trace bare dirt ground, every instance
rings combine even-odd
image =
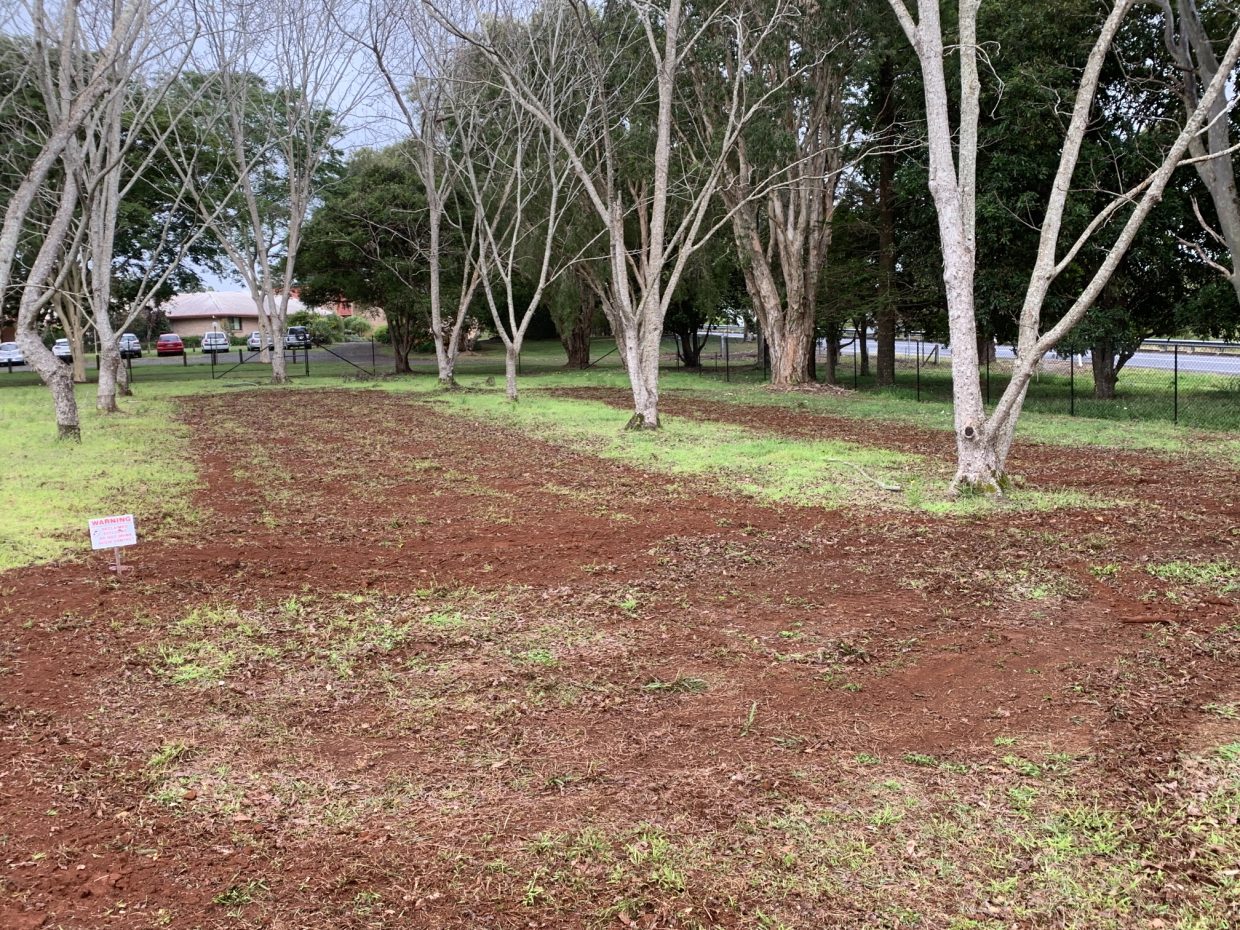
[[[118,583],[99,559],[19,570],[0,576],[0,792],[0,927],[758,927],[1173,926],[1178,914],[1228,915],[1219,889],[1234,861],[1235,806],[1221,824],[1211,804],[1223,775],[1185,756],[1240,738],[1230,711],[1240,694],[1240,591],[1208,567],[1240,562],[1237,474],[1158,456],[1022,447],[1016,466],[1038,485],[1141,498],[1141,505],[963,519],[771,506],[567,451],[392,394],[337,391],[194,398],[184,402],[203,479],[190,524],[134,551],[135,571]],[[781,410],[668,398],[667,412],[932,454],[948,452],[941,434]],[[1085,901],[1076,889],[1093,874],[1115,881]]]

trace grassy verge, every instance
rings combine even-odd
[[[951,499],[945,491],[951,474],[946,464],[917,456],[847,442],[772,436],[738,426],[665,416],[661,431],[632,433],[619,429],[622,413],[600,402],[562,398],[535,391],[524,394],[518,404],[509,403],[497,389],[427,394],[427,381],[399,382],[393,389],[415,391],[454,413],[492,421],[578,453],[583,452],[678,477],[709,480],[715,493],[741,493],[763,501],[822,507],[856,506],[905,508],[938,513],[977,513],[999,506],[1037,508],[1089,505],[1087,496],[1073,492],[1017,491],[1000,504],[982,499]]]
[[[188,427],[178,421],[167,391],[150,391],[126,401],[127,414],[105,419],[93,409],[93,385],[79,388],[83,438],[81,445],[56,442],[49,394],[41,387],[11,388],[0,392],[0,428],[6,453],[0,477],[0,570],[88,552],[87,519],[116,512],[133,512],[139,519],[139,535],[148,539],[166,519],[194,519],[186,498],[196,476],[187,454]]]

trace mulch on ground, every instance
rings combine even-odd
[[[1022,446],[1015,464],[1035,484],[1141,497],[1141,505],[967,519],[761,505],[720,487],[695,487],[444,413],[440,407],[380,392],[325,391],[186,399],[202,479],[193,523],[133,551],[134,572],[118,583],[99,558],[17,570],[0,577],[0,799],[6,868],[0,926],[69,926],[582,926],[607,909],[587,891],[540,908],[538,875],[508,871],[536,837],[643,822],[673,824],[691,836],[729,830],[767,807],[835,803],[854,757],[932,756],[986,768],[1002,738],[1095,759],[1097,783],[1144,797],[1182,753],[1234,734],[1234,725],[1203,718],[1202,705],[1236,698],[1237,593],[1202,584],[1158,584],[1147,564],[1238,559],[1236,474],[1163,456]],[[796,436],[817,435],[932,455],[951,454],[943,434],[786,410],[667,397],[665,411]],[[675,893],[608,918],[640,926],[741,925],[746,892],[722,876],[684,913]],[[805,916],[865,926],[837,903],[804,901]],[[174,674],[214,662],[215,677],[179,682]],[[229,637],[227,658],[202,645],[214,634]]]

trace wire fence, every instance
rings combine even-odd
[[[1240,432],[1240,343],[1149,339],[1121,363],[1114,375],[1088,354],[1051,354],[1042,360],[1027,391],[1024,409],[1036,412],[1121,421],[1165,421],[1196,429]],[[877,346],[873,338],[855,333],[841,342],[835,358],[836,384],[862,392],[881,392],[919,402],[951,403],[952,395],[951,351],[949,346],[912,333],[896,340],[894,384],[880,385],[877,375]],[[127,361],[134,382],[171,376],[187,365],[186,376],[208,379],[262,378],[270,369],[255,352],[235,347],[226,353],[189,355],[166,359],[145,357],[139,362]],[[369,341],[284,351],[290,377],[361,372],[371,377],[392,365],[391,351]],[[701,376],[752,382],[764,380],[766,369],[754,338],[747,338],[738,330],[712,333],[701,349]],[[996,403],[1009,383],[1013,363],[1010,349],[994,347],[991,359],[982,361],[979,383],[987,404]],[[536,349],[525,367],[531,372],[563,371],[563,357],[557,343],[553,350]],[[591,367],[619,368],[621,364],[613,339],[598,337],[591,353]],[[0,363],[0,372],[7,368],[9,376],[0,378],[0,386],[28,383],[35,375],[26,365]],[[664,344],[664,367],[680,367],[675,342],[670,336]],[[817,358],[818,379],[825,380],[829,370],[828,351],[820,342]],[[434,365],[434,358],[412,359],[419,369]],[[476,362],[495,365],[490,355]],[[474,368],[474,359],[466,359],[463,368]]]
[[[1041,361],[1026,394],[1024,409],[1037,412],[1122,421],[1162,420],[1202,430],[1240,431],[1240,344],[1181,340],[1148,340],[1127,358],[1113,360],[1111,365],[1088,354],[1050,354]],[[950,403],[952,396],[951,349],[946,345],[915,334],[897,338],[894,384],[880,385],[877,375],[877,346],[873,338],[855,333],[841,343],[836,361],[836,384],[859,391],[884,391],[916,401]],[[740,332],[717,334],[702,352],[702,370],[726,378],[744,378],[763,365],[755,341],[742,339]],[[979,383],[988,405],[997,402],[1009,384],[1013,362],[1011,350],[993,346],[991,358],[982,360]],[[820,381],[827,377],[829,358],[825,346],[820,342],[816,362]]]

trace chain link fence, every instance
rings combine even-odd
[[[1110,420],[1162,420],[1198,429],[1240,431],[1240,344],[1178,340],[1148,340],[1131,352],[1106,358],[1083,354],[1050,354],[1042,360],[1028,388],[1024,410]],[[951,401],[951,348],[923,338],[909,337],[897,341],[895,385],[888,389],[911,394],[918,400]],[[871,342],[864,347],[856,336],[842,351],[838,381],[859,390],[879,389],[875,371],[876,346]],[[982,359],[981,386],[988,404],[997,401],[1009,383],[1013,363],[1011,350],[994,346],[991,359]]]
[[[1133,352],[1107,360],[1086,354],[1050,354],[1041,362],[1028,388],[1024,409],[1043,413],[1122,421],[1162,420],[1196,429],[1240,432],[1240,343],[1160,339],[1145,341]],[[897,338],[894,384],[881,386],[876,375],[877,345],[872,335],[866,340],[856,332],[841,343],[836,362],[836,384],[860,391],[884,391],[916,401],[951,403],[952,397],[951,346],[914,334]],[[764,370],[755,339],[744,339],[738,331],[714,334],[702,350],[700,372],[726,379],[751,380],[763,376]],[[988,405],[997,402],[1009,383],[1013,361],[1011,348],[994,346],[990,359],[982,359],[980,385]],[[818,379],[826,381],[829,361],[826,347],[820,342],[817,358]],[[675,364],[675,347],[669,343],[669,361]]]

